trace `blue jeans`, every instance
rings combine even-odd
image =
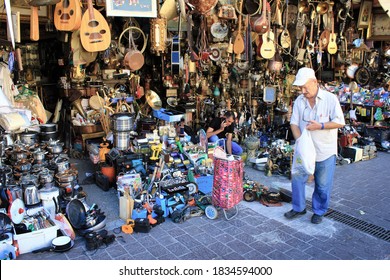
[[[336,156],[334,155],[329,158],[325,160],[320,162],[316,162],[314,176],[315,188],[312,197],[312,208],[314,213],[321,216],[327,212],[329,206],[331,190],[333,186],[334,173],[336,165]],[[299,212],[303,211],[306,207],[305,196],[305,186],[309,175],[302,175],[298,174],[292,176],[292,198],[293,210]]]
[[[243,152],[243,150],[241,146],[237,143],[233,141],[232,142],[232,154],[235,155],[240,156]],[[209,138],[208,139],[209,142],[218,142],[219,138],[217,135],[214,135]],[[219,146],[223,146],[223,145],[222,141],[219,141]],[[225,141],[227,140],[225,139],[224,139]]]

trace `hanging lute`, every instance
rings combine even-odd
[[[111,32],[107,22],[100,12],[93,8],[92,0],[88,0],[88,10],[84,14],[82,18],[80,30],[80,36],[82,44],[85,49],[90,52],[103,51],[107,49],[110,45],[111,41]]]

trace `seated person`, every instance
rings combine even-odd
[[[238,155],[242,155],[243,150],[237,142],[232,141],[233,133],[234,133],[235,117],[234,113],[231,111],[226,111],[222,117],[217,117],[212,120],[206,132],[207,136],[209,142],[216,142],[220,139],[225,139],[226,150],[228,154]]]

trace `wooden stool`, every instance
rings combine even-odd
[[[105,136],[105,132],[103,131],[98,132],[85,134],[81,134],[82,140],[82,145],[83,151],[85,151],[86,141],[86,140],[91,139],[103,137]]]

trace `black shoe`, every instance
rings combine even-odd
[[[323,218],[322,217],[322,216],[316,214],[313,214],[312,218],[311,216],[311,223],[315,224],[319,224],[321,223]]]
[[[284,216],[288,219],[292,219],[300,215],[302,215],[306,214],[306,209],[304,209],[304,210],[300,212],[292,210],[289,210],[291,211],[285,213]]]

